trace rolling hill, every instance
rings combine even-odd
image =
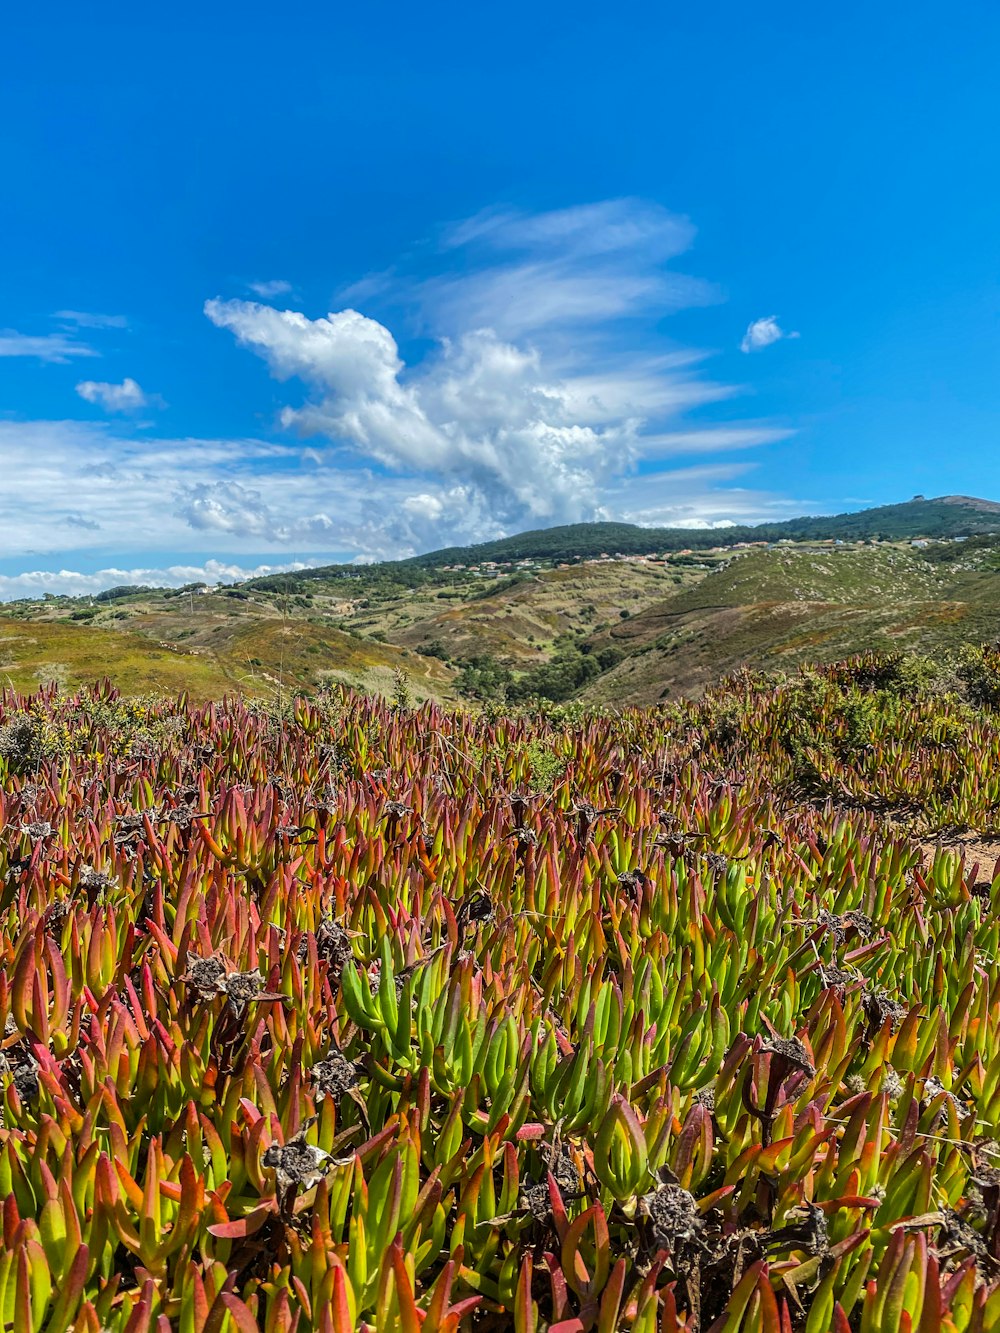
[[[953,494],[929,500],[917,496],[912,501],[831,516],[807,516],[774,523],[704,528],[653,528],[613,522],[576,524],[530,531],[496,541],[465,547],[452,547],[418,556],[404,563],[431,568],[446,564],[527,559],[565,559],[598,557],[602,552],[632,554],[656,551],[705,550],[723,543],[793,541],[938,538],[1000,532],[1000,503]]]
[[[1000,634],[1000,574],[996,567],[999,548],[992,542],[958,547],[964,559],[952,559],[947,547],[914,550],[901,545],[815,549],[792,547],[750,552],[692,586],[591,637],[592,652],[614,646],[622,660],[587,687],[584,697],[604,703],[650,703],[662,698],[699,694],[711,683],[743,665],[782,672],[806,662],[833,662],[867,648],[948,655],[963,644],[995,640]]]
[[[400,585],[414,582],[420,575],[447,567],[533,560],[561,562],[597,558],[604,554],[641,555],[652,552],[708,551],[722,544],[792,541],[941,539],[1000,533],[1000,503],[968,496],[952,495],[927,500],[921,495],[907,502],[830,516],[806,516],[773,523],[692,528],[657,528],[617,522],[590,522],[544,528],[470,546],[451,546],[397,561],[387,561],[368,566],[344,564],[322,566],[292,574],[269,575],[247,582],[246,587],[272,591],[293,590],[320,582],[356,579],[362,569],[367,580],[375,576]]]
[[[413,698],[529,701],[533,697],[621,705],[694,694],[742,664],[789,672],[805,661],[832,661],[868,647],[900,647],[943,655],[1000,636],[1000,505],[968,497],[941,497],[840,516],[748,529],[753,544],[738,541],[742,528],[683,533],[595,523],[520,535],[506,541],[371,566],[333,566],[251,581],[235,588],[115,589],[91,599],[49,597],[0,607],[0,673],[21,690],[52,679],[69,689],[106,674],[127,693],[179,692],[204,700],[232,690],[276,700],[338,682],[385,694],[397,686],[400,672]],[[805,527],[815,535],[793,539],[792,530]],[[711,546],[677,546],[697,538]]]

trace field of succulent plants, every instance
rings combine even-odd
[[[1000,726],[988,706],[920,694],[893,663],[869,658],[780,688],[738,679],[697,705],[568,720],[482,716],[336,693],[281,714],[245,704],[125,703],[107,686],[67,699],[52,692],[0,698],[0,1326],[13,1330],[217,1333],[493,1329],[665,1333],[904,1333],[1000,1329],[1000,880],[944,851],[927,858],[916,838],[951,826],[989,830],[1000,821]]]

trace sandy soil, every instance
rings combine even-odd
[[[921,843],[921,848],[929,864],[938,850],[960,852],[964,854],[966,868],[971,877],[972,868],[978,865],[977,878],[991,880],[995,878],[1000,866],[1000,841],[986,838],[979,834],[971,833],[967,835],[957,836],[952,835],[935,840]]]

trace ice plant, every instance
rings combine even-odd
[[[988,1333],[1000,1320],[1000,880],[956,853],[925,854],[920,842],[947,824],[991,828],[1000,809],[1000,725],[991,711],[891,692],[898,663],[869,656],[781,685],[739,677],[695,704],[577,720],[482,716],[341,694],[299,701],[281,718],[238,701],[128,704],[105,685],[73,697],[0,695],[0,1323],[12,1330],[219,1333],[500,1328],[574,1331]]]

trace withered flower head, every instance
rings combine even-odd
[[[301,1187],[308,1190],[323,1177],[325,1163],[332,1160],[331,1155],[323,1150],[306,1142],[303,1131],[283,1145],[273,1144],[266,1150],[261,1159],[264,1166],[274,1170],[279,1191],[283,1193],[290,1187]]]
[[[334,1048],[326,1058],[316,1063],[310,1071],[310,1077],[317,1094],[316,1099],[317,1103],[321,1101],[329,1094],[336,1103],[343,1096],[358,1086],[360,1071],[356,1064],[345,1057],[339,1049]]]

